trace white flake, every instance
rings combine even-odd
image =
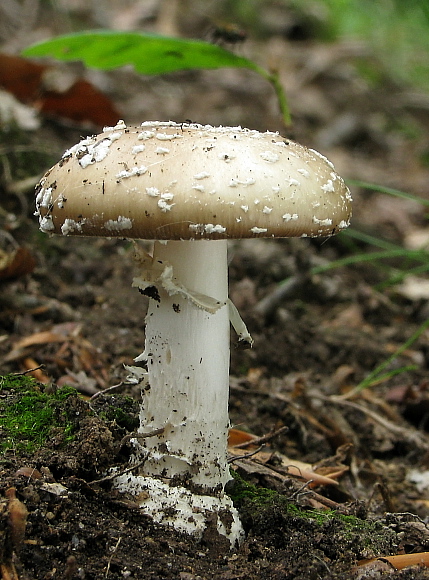
[[[344,229],[348,227],[350,222],[345,220],[342,220],[338,225],[338,229],[340,230]]]
[[[162,193],[160,197],[165,201],[172,201],[174,197],[174,194],[169,192],[164,192],[166,193]]]
[[[121,132],[117,132],[109,135],[108,139],[112,142],[117,140],[121,137],[123,133]]]
[[[226,232],[226,228],[218,224],[216,225],[210,224],[206,224],[205,227],[205,231],[210,234],[213,233],[222,233]]]
[[[107,230],[112,231],[120,231],[130,229],[132,228],[132,220],[123,216],[118,216],[117,220],[109,220],[105,222],[104,226]]]
[[[79,163],[82,168],[84,169],[95,162],[95,160],[92,155],[87,153],[83,157],[79,159]]]
[[[298,220],[298,214],[293,214],[287,213],[282,216],[283,220],[287,222],[295,220]]]
[[[324,192],[325,193],[330,193],[334,192],[334,188],[333,181],[330,179],[329,179],[326,184],[322,185],[321,188]]]
[[[255,226],[250,229],[251,232],[255,234],[259,234],[266,233],[268,231],[267,228],[260,228]]]
[[[132,151],[132,155],[136,155],[139,153],[143,152],[145,149],[145,145],[135,145],[137,146],[133,146]]]
[[[111,127],[107,126],[103,128],[103,132],[109,132],[121,129],[126,129],[126,125],[124,121],[122,120],[120,120],[116,125]]]
[[[297,180],[293,178],[291,178],[287,180],[290,186],[295,186],[299,187],[300,186],[300,182]]]
[[[310,173],[307,169],[301,168],[296,171],[305,177],[305,178],[309,178],[310,177]]]
[[[126,129],[127,127],[124,121],[123,120],[119,120],[115,127],[114,126],[113,130],[123,129]]]
[[[152,138],[155,136],[155,132],[154,131],[146,130],[141,132],[140,132],[137,138],[139,139],[137,140],[147,140]]]
[[[139,167],[134,167],[130,170],[124,170],[118,173],[115,177],[118,179],[122,179],[129,178],[134,176],[138,176],[142,175],[147,172],[147,167],[143,166]]]
[[[232,178],[229,183],[228,185],[231,187],[237,187],[241,185],[245,187],[255,184],[255,179],[253,178],[249,178],[243,181],[238,179]]]
[[[170,211],[173,205],[176,205],[174,204],[168,204],[165,200],[161,199],[160,199],[157,204],[161,211],[165,213],[165,212]]]
[[[205,233],[209,234],[216,233],[225,233],[227,229],[219,224],[215,225],[213,224],[190,224],[188,228],[200,234],[204,234]]]
[[[88,153],[93,155],[93,162],[99,162],[104,160],[108,153],[112,142],[110,138],[101,140],[92,147],[88,147]]]
[[[39,224],[40,230],[44,232],[44,233],[48,233],[54,230],[55,228],[54,224],[53,223],[52,216],[47,215],[43,217],[39,220]]]
[[[270,214],[273,210],[274,209],[267,206],[264,206],[263,210],[261,211],[265,214]]]
[[[177,138],[181,138],[181,135],[177,134],[160,133],[156,133],[156,138],[163,141],[169,141],[173,140]]]
[[[155,151],[156,154],[159,155],[165,155],[169,153],[170,151],[170,149],[163,147],[157,147]]]
[[[155,187],[146,187],[146,192],[148,196],[154,197],[158,196],[160,193],[159,189]]]
[[[332,218],[320,219],[315,216],[313,216],[312,220],[315,224],[324,226],[328,226],[332,225]]]
[[[38,207],[46,208],[49,209],[49,208],[52,204],[52,187],[47,187],[49,188],[43,189],[41,191],[37,197]]]
[[[80,232],[82,231],[82,226],[85,222],[87,220],[82,220],[78,222],[72,219],[66,218],[63,223],[61,227],[61,230],[62,234],[66,236],[71,234],[75,232],[75,231]]]
[[[273,163],[277,162],[279,160],[279,156],[277,153],[270,151],[265,151],[260,153],[260,157],[264,160],[268,162]]]
[[[208,173],[203,171],[203,172],[198,173],[193,176],[194,179],[199,180],[204,179],[210,177],[210,174]]]

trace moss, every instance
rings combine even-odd
[[[139,416],[140,405],[135,400],[130,397],[121,395],[106,395],[102,397],[98,397],[94,403],[93,407],[98,416],[102,419],[109,422],[114,422],[120,427],[124,428],[129,432],[134,432],[140,425]]]
[[[70,406],[63,404],[71,397],[77,397],[76,390],[71,387],[65,387],[58,389],[48,389],[30,377],[19,375],[7,375],[0,378],[0,415],[1,419],[0,436],[0,450],[4,452],[11,449],[20,452],[33,453],[51,437],[59,438],[66,443],[73,438],[74,425]]]
[[[380,554],[394,553],[396,546],[394,532],[380,521],[362,519],[355,516],[342,514],[332,510],[316,509],[299,506],[287,497],[275,491],[248,483],[240,476],[232,471],[233,483],[228,492],[239,511],[244,527],[256,535],[269,535],[274,546],[278,548],[286,546],[291,534],[297,535],[302,534],[302,541],[308,543],[314,547],[316,541],[311,539],[328,537],[335,540],[333,544],[342,545],[345,553],[349,553],[351,558],[357,559]],[[329,546],[324,547],[317,543],[318,548],[322,548],[325,553],[330,551]]]

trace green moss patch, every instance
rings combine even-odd
[[[47,442],[49,438],[55,438],[57,442],[66,442],[72,439],[74,430],[73,413],[70,408],[65,402],[71,397],[77,397],[76,390],[70,386],[57,389],[48,389],[30,377],[18,375],[8,375],[0,378],[0,452],[12,451],[30,453],[35,451]]]
[[[331,560],[335,560],[337,556],[334,548],[341,547],[340,554],[347,554],[351,563],[363,558],[384,554],[396,553],[396,534],[381,521],[365,519],[351,515],[345,515],[333,510],[315,509],[298,505],[286,496],[275,491],[248,483],[236,473],[232,473],[234,482],[228,492],[239,511],[243,526],[256,537],[261,537],[275,549],[287,549],[291,542],[296,542],[297,548],[307,551],[317,549]]]

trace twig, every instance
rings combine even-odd
[[[127,442],[132,439],[143,439],[159,435],[163,433],[165,429],[166,428],[162,427],[148,433],[131,433],[124,436],[121,441],[120,446],[121,447]]]
[[[230,464],[234,462],[239,460],[246,459],[253,456],[262,450],[264,446],[262,445],[255,450],[246,454],[239,456],[234,456],[228,459],[227,463]]]
[[[124,384],[122,380],[121,382],[115,385],[113,385],[105,389],[100,390],[95,393],[90,397],[89,401],[92,401],[99,396],[105,394],[105,393],[117,388],[118,388]]]
[[[357,403],[334,396],[329,397],[321,395],[317,393],[312,393],[312,398],[333,404],[337,404],[343,406],[347,406],[357,410],[365,414],[378,423],[387,430],[402,437],[409,442],[416,443],[427,449],[429,446],[429,442],[420,434],[400,426],[384,418],[377,413]]]
[[[10,373],[14,376],[23,376],[25,375],[41,369],[45,367],[43,366],[45,365],[41,364],[36,367],[20,372]]]
[[[308,279],[308,274],[299,274],[290,277],[281,283],[269,294],[257,303],[254,309],[257,313],[261,315],[266,319],[274,316],[275,312],[283,301],[296,293]]]
[[[114,556],[121,541],[122,537],[119,537],[112,551],[112,553],[108,561],[108,563],[106,571],[105,578],[107,578],[108,574],[109,574],[111,562]]]
[[[109,475],[97,480],[94,480],[90,482],[88,482],[88,485],[103,483],[107,481],[111,481],[112,480],[136,469],[142,466],[146,461],[146,459],[145,459],[140,462],[134,465],[129,467],[123,471],[118,473],[116,473]]]
[[[306,495],[310,494],[313,492],[311,490],[307,489],[308,487],[312,482],[312,480],[307,480],[301,487],[296,490],[290,495],[288,497],[289,500],[296,499],[298,498],[298,495],[300,495],[302,491],[306,490]]]
[[[310,480],[305,482],[302,486],[291,494],[287,499],[294,499],[298,500],[298,496],[301,495],[301,492],[305,491],[305,495],[307,496],[328,508],[334,510],[338,510],[340,506],[337,502],[325,497],[310,489],[307,487],[312,484],[314,480]]]

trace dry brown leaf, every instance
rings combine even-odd
[[[367,565],[373,562],[380,561],[385,561],[391,564],[395,569],[400,570],[410,566],[420,565],[424,565],[425,567],[429,567],[429,552],[418,552],[420,553],[402,554],[390,556],[384,556],[368,560],[364,560],[359,563],[359,565]]]
[[[76,77],[64,85],[62,81],[68,72],[68,65],[56,65],[40,64],[34,61],[14,55],[0,53],[0,85],[21,101],[32,105],[45,115],[49,117],[62,117],[78,123],[89,122],[97,126],[114,125],[121,116],[110,99],[89,82],[84,79]]]
[[[253,435],[241,430],[234,428],[230,428],[228,434],[228,446],[233,447],[245,443],[250,442],[256,439],[256,436]],[[249,445],[247,449],[251,450],[255,446]],[[241,450],[241,454],[243,453]]]
[[[278,479],[284,479],[288,477],[294,477],[304,481],[310,481],[310,487],[322,485],[338,485],[337,479],[347,471],[348,467],[342,465],[338,466],[323,467],[315,471],[311,464],[291,459],[279,453],[275,452],[275,464],[271,465],[273,458],[273,452],[259,451],[253,454],[251,448],[256,446],[245,447],[247,451],[243,453],[243,449],[236,448],[229,446],[228,451],[231,456],[240,457],[240,466],[243,467],[243,461],[246,466],[246,472],[269,475]],[[249,442],[256,437],[238,430],[233,430],[232,440],[242,436],[243,432]],[[250,457],[246,458],[247,453]]]
[[[0,249],[0,280],[4,280],[13,278],[17,278],[30,273],[34,270],[35,264],[35,260],[28,248],[20,247],[10,253]]]

